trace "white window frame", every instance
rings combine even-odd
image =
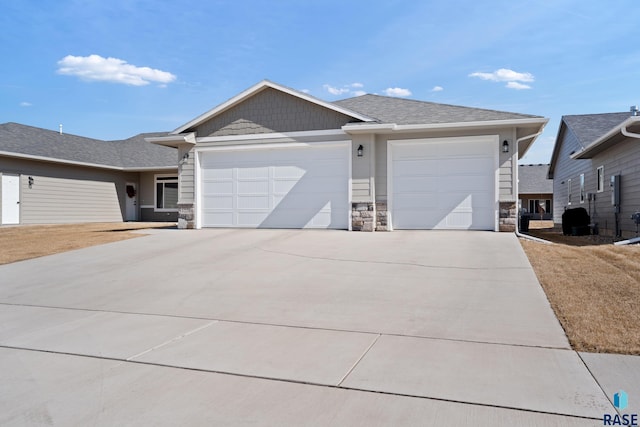
[[[580,188],[579,199],[581,204],[583,204],[584,203],[586,198],[585,189],[585,178],[584,174],[580,174]]]
[[[600,193],[604,191],[604,185],[605,179],[604,170],[604,166],[599,166],[597,169],[597,192]]]
[[[154,177],[154,212],[178,212],[177,206],[176,208],[158,208],[158,202],[157,197],[158,199],[157,187],[158,183],[178,183],[178,176],[173,174],[155,174]]]
[[[570,177],[567,181],[568,197],[568,203],[566,204],[571,205],[572,203],[572,181]]]

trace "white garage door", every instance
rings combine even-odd
[[[211,151],[201,153],[201,215],[203,227],[293,228],[320,228],[347,229],[349,217],[349,183],[351,155],[350,142],[332,143],[298,144],[282,147]]]
[[[496,193],[498,136],[481,136],[475,137],[429,139],[402,141],[389,141],[389,179],[391,219],[394,229],[462,229],[495,230],[497,197]]]

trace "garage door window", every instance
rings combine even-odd
[[[155,176],[156,186],[156,198],[155,211],[177,211],[178,193],[178,178],[175,176]]]

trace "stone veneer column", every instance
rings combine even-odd
[[[178,209],[178,229],[192,229],[195,227],[194,218],[194,203],[180,203],[177,205]]]
[[[388,231],[388,214],[387,201],[386,200],[382,201],[376,201],[376,231]]]
[[[358,202],[352,203],[352,231],[365,231],[369,232],[376,231],[387,231],[388,227],[387,223],[388,219],[387,212],[387,204],[385,200],[381,202]]]
[[[367,231],[371,232],[375,230],[375,204],[370,202],[359,202],[355,203],[352,203],[352,231]]]
[[[517,207],[516,202],[499,202],[499,232],[512,232],[516,231],[517,217]]]

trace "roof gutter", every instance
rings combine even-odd
[[[173,135],[158,137],[152,137],[144,138],[147,142],[155,144],[160,145],[177,148],[181,144],[187,144],[196,145],[196,135],[193,131],[192,133]]]
[[[439,123],[425,124],[414,124],[400,125],[393,123],[352,124],[342,125],[342,130],[350,134],[367,133],[375,132],[378,133],[388,133],[409,132],[456,129],[467,128],[508,127],[516,126],[537,125],[544,126],[548,123],[548,118],[539,118],[515,119],[462,122]]]
[[[627,130],[627,127],[631,125],[636,124],[640,121],[640,117],[636,116],[632,116],[619,125],[615,127],[581,151],[570,156],[571,159],[583,159],[589,157],[585,157],[596,148],[603,144],[619,132],[624,136],[631,138],[640,139],[640,134],[631,132]]]
[[[0,151],[0,156],[28,160],[38,161],[50,163],[63,164],[84,167],[129,172],[139,172],[160,170],[165,171],[177,170],[178,166],[136,167],[124,167],[78,161],[42,156],[26,154],[12,152]]]

